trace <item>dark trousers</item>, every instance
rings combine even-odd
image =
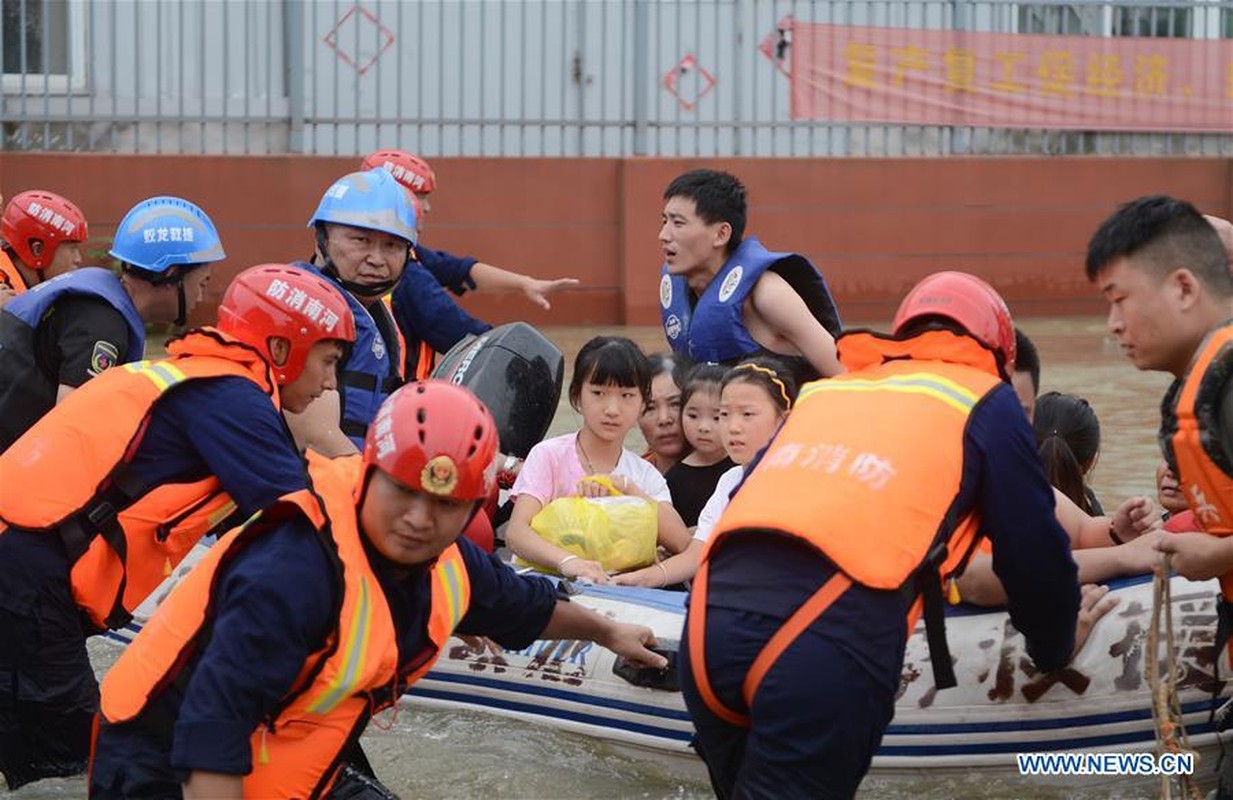
[[[51,535],[10,529],[0,534],[0,769],[10,790],[44,777],[57,777],[83,773],[87,762],[92,718],[98,704],[98,688],[85,646],[86,632],[69,587],[67,559],[58,539]]]
[[[831,640],[817,633],[825,626],[826,613],[790,645],[766,675],[748,709],[741,698],[741,686],[755,658],[783,621],[753,612],[711,607],[707,612],[705,659],[712,690],[726,707],[749,716],[749,729],[727,723],[706,707],[696,687],[689,658],[688,625],[679,652],[682,691],[697,731],[695,747],[707,764],[713,788],[720,800],[743,798],[850,798],[854,795],[894,714],[894,689],[879,682]]]
[[[170,767],[170,733],[159,733],[134,722],[111,725],[100,719],[89,776],[89,797],[93,800],[116,800],[138,798],[181,798],[183,777]]]
[[[113,725],[101,721],[89,781],[89,800],[174,800],[182,797],[182,784],[188,775],[171,767],[170,758],[172,731],[157,733],[140,721]],[[397,800],[397,796],[384,787],[376,778],[361,746],[356,741],[344,755],[345,764],[325,800]]]

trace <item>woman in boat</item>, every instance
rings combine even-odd
[[[1040,453],[1049,481],[1087,514],[1098,517],[1104,514],[1103,507],[1088,482],[1088,476],[1098,460],[1101,436],[1099,419],[1087,400],[1076,395],[1050,391],[1039,397],[1035,403],[1033,422]]]
[[[664,475],[688,452],[688,444],[684,436],[681,422],[682,400],[681,386],[677,379],[678,373],[688,368],[688,364],[670,354],[656,353],[648,357],[652,377],[649,402],[639,418],[639,426],[648,446],[643,457]]]
[[[1119,577],[1150,572],[1157,559],[1155,547],[1161,535],[1159,514],[1148,496],[1137,496],[1127,499],[1111,515],[1106,515],[1083,478],[1097,460],[1100,440],[1099,423],[1088,402],[1074,395],[1049,392],[1035,400],[1024,397],[1025,411],[1029,409],[1047,479],[1053,487],[1056,519],[1068,534],[1081,583],[1097,583]],[[953,581],[950,594],[952,602],[964,601],[980,606],[996,606],[1006,603],[1006,593],[993,571],[988,540],[983,540],[965,572]],[[1033,393],[1039,386],[1039,361],[1031,383]],[[1022,373],[1016,361],[1016,375]]]

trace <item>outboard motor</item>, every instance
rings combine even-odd
[[[543,439],[556,412],[562,391],[565,366],[563,353],[529,323],[515,322],[497,327],[483,334],[465,338],[442,357],[432,374],[433,378],[447,380],[470,389],[490,410],[496,420],[502,453],[524,459],[532,447]]]

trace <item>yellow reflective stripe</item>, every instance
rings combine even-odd
[[[926,373],[914,373],[873,380],[859,379],[830,379],[809,384],[801,390],[798,403],[819,392],[862,392],[871,393],[884,391],[919,394],[931,397],[948,405],[965,414],[969,414],[979,398],[976,394],[962,385],[939,376]]]
[[[161,376],[171,384],[179,383],[187,379],[186,374],[176,366],[169,362],[152,362],[149,368],[149,370]]]
[[[461,566],[457,560],[452,560],[443,567],[443,585],[450,622],[450,631],[456,629],[461,620],[463,604],[460,570]]]
[[[213,514],[208,517],[207,524],[212,529],[220,524],[236,510],[237,506],[234,501],[229,501]],[[255,512],[246,522],[241,524],[246,526],[248,522],[255,518],[259,512]]]
[[[328,714],[341,702],[352,695],[359,681],[360,666],[366,661],[371,620],[368,580],[361,576],[359,591],[360,596],[349,629],[349,635],[343,650],[341,667],[319,697],[310,704],[307,710],[311,713]]]
[[[132,364],[125,364],[124,368],[135,374],[141,374],[153,382],[160,391],[165,391],[172,386],[187,379],[186,375],[178,368],[168,362],[143,361]]]

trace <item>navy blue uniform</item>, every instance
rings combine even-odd
[[[476,285],[470,275],[471,270],[478,260],[468,256],[459,257],[447,252],[416,245],[415,251],[419,260],[437,280],[439,284],[459,296],[463,295],[466,291],[475,289]]]
[[[492,326],[467,313],[442,289],[436,278],[425,265],[413,261],[408,263],[406,271],[392,292],[392,307],[396,321],[406,341],[408,354],[414,353],[420,342],[425,342],[436,352],[445,353],[467,335],[477,335],[490,330]]]
[[[54,406],[59,384],[77,388],[106,368],[114,365],[116,359],[105,360],[108,354],[127,352],[129,344],[129,329],[123,315],[100,298],[84,296],[68,296],[56,303],[47,317],[33,332],[33,364],[39,373],[37,379],[27,371],[12,368],[10,354],[0,355],[0,369],[7,378],[0,382],[0,452],[4,451]]]
[[[101,726],[90,787],[92,797],[179,796],[181,782],[195,769],[242,775],[251,770],[251,734],[289,692],[308,657],[323,646],[337,618],[339,583],[310,523],[300,517],[256,538],[226,568],[220,580],[209,644],[187,668],[189,676],[178,680],[141,717],[131,723]],[[470,606],[457,632],[483,634],[512,649],[528,646],[548,624],[557,600],[552,584],[543,578],[523,578],[464,538],[458,541],[471,584]],[[393,615],[401,663],[406,663],[430,645],[427,628],[431,596],[430,573],[423,567],[408,574],[364,543]]]
[[[782,797],[851,798],[894,712],[894,698],[899,685],[910,600],[903,592],[874,590],[854,583],[787,649],[762,681],[749,714],[758,729],[757,736],[723,722],[708,709],[694,686],[686,641],[680,648],[682,687],[719,797]],[[1026,639],[1029,654],[1043,672],[1061,667],[1072,650],[1078,596],[1067,536],[1056,523],[1051,489],[1045,479],[1029,427],[1009,384],[996,387],[972,412],[964,439],[964,470],[955,508],[960,516],[975,508],[993,545],[993,567],[1011,597],[1010,618]],[[833,563],[800,539],[763,531],[748,535],[737,532],[711,555],[705,657],[712,685],[720,701],[730,708],[743,709],[741,690],[750,665],[770,637],[836,571]]]
[[[11,528],[0,536],[0,685],[0,766],[11,788],[36,778],[78,773],[83,769],[91,720],[97,708],[98,690],[84,644],[85,630],[66,578],[70,564],[59,536]],[[189,381],[170,390],[154,407],[147,432],[133,457],[132,468],[147,485],[196,481],[214,474],[238,506],[233,520],[243,520],[281,496],[308,487],[308,475],[283,420],[266,394],[249,380],[235,376]]]

